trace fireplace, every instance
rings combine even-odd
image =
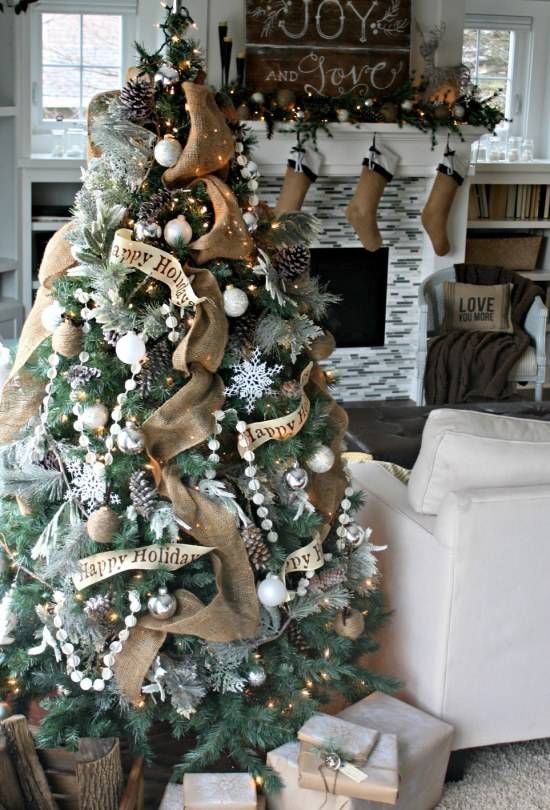
[[[336,372],[336,397],[346,403],[385,399],[408,399],[416,389],[416,361],[419,314],[418,289],[422,280],[433,271],[464,261],[468,207],[469,177],[461,187],[452,208],[448,229],[453,252],[442,258],[436,256],[422,228],[420,215],[445,146],[445,134],[441,132],[434,150],[428,135],[405,125],[377,123],[364,125],[330,124],[332,138],[320,133],[318,146],[324,158],[321,175],[306,197],[304,210],[320,219],[321,230],[313,249],[314,271],[331,282],[331,288],[344,295],[344,303],[330,313],[327,327],[336,334],[337,348],[323,366]],[[365,252],[345,216],[346,208],[354,193],[365,155],[375,133],[401,159],[396,175],[386,188],[378,208],[378,223],[385,248],[375,254]],[[261,173],[261,196],[269,205],[275,205],[280,190],[289,151],[296,141],[295,136],[281,127],[268,140],[263,123],[251,124],[258,141],[254,154]],[[461,128],[462,141],[456,136],[451,137],[451,147],[464,158],[468,158],[471,144],[483,131],[466,126]],[[360,256],[357,265],[363,269],[340,272],[348,258]]]
[[[388,248],[383,248],[373,253],[369,253],[362,248],[351,247],[345,248],[313,248],[311,252],[311,273],[329,286],[329,291],[340,296],[341,302],[330,307],[323,325],[334,335],[337,346],[342,349],[350,348],[383,346],[385,338],[387,280],[388,272]]]

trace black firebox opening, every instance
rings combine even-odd
[[[313,248],[311,252],[311,273],[329,284],[329,290],[342,298],[341,302],[330,307],[323,325],[331,331],[339,348],[368,347],[384,346],[385,336],[385,319],[388,264],[388,248],[382,248],[375,252],[369,252],[361,248]]]

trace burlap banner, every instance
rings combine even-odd
[[[213,550],[213,547],[209,547],[176,543],[163,546],[157,545],[136,548],[102,552],[83,559],[79,561],[79,572],[73,576],[73,582],[77,590],[82,590],[98,582],[125,571],[134,570],[148,570],[162,568],[174,571],[191,563]]]
[[[300,571],[316,570],[324,565],[324,556],[321,537],[317,533],[312,542],[289,555],[286,559],[281,572],[282,580],[288,574]]]
[[[180,263],[172,254],[150,245],[132,240],[132,232],[127,229],[120,229],[116,232],[111,248],[110,261],[134,268],[168,285],[171,291],[171,301],[178,306],[183,307],[193,304],[197,304],[200,300],[193,291],[190,281]]]
[[[306,422],[310,411],[310,401],[303,389],[299,408],[291,413],[275,419],[249,424],[243,435],[247,443],[239,444],[239,452],[242,458],[247,450],[254,450],[269,440],[283,441],[297,434]],[[308,382],[313,364],[309,363],[302,372],[300,378],[302,390]]]

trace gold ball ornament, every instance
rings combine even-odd
[[[358,610],[351,608],[346,608],[337,612],[334,624],[334,630],[339,636],[348,638],[352,640],[357,640],[363,634],[365,626],[365,622],[363,614]]]
[[[52,337],[52,347],[54,351],[64,357],[69,358],[77,356],[83,348],[83,333],[81,328],[77,326],[69,320],[64,320],[54,331]]]
[[[86,525],[86,529],[89,536],[94,542],[101,544],[106,544],[110,543],[114,535],[120,526],[120,518],[109,506],[102,506],[91,514],[88,519]]]
[[[276,100],[278,105],[283,108],[287,108],[291,107],[295,103],[296,99],[295,93],[290,89],[286,88],[282,88],[277,91],[276,96]]]
[[[388,123],[396,122],[397,118],[397,105],[392,102],[385,102],[382,106],[380,111],[384,121]]]

